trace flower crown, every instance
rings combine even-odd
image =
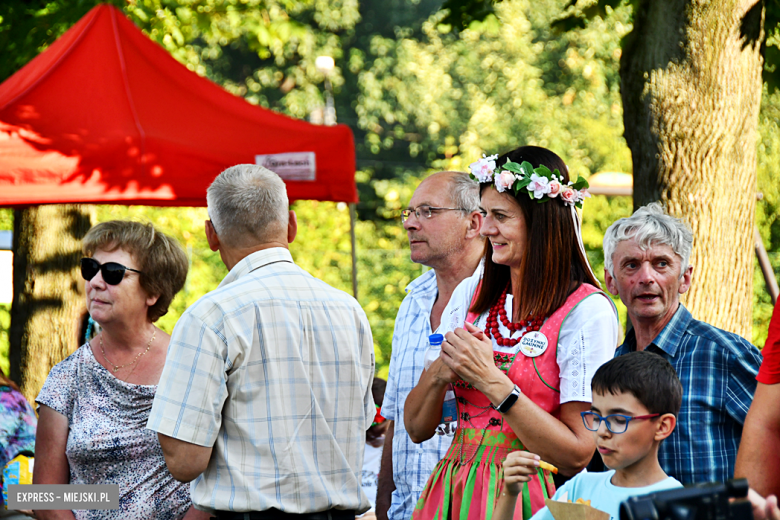
[[[481,183],[494,182],[496,190],[501,193],[510,188],[516,195],[521,191],[526,191],[531,199],[535,199],[539,203],[546,202],[545,196],[549,198],[559,197],[566,205],[581,208],[584,199],[591,196],[586,189],[590,186],[585,178],[579,176],[576,182],[563,183],[563,176],[557,168],[553,173],[544,165],[534,168],[529,162],[524,161],[520,164],[508,160],[505,164],[500,166],[496,165],[497,154],[485,157],[469,165],[471,172],[470,177]]]

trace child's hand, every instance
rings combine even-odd
[[[504,488],[507,493],[515,496],[519,495],[522,490],[522,484],[531,480],[532,476],[537,473],[540,459],[538,455],[524,451],[514,451],[509,454],[503,463],[504,473]]]

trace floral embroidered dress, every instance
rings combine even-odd
[[[129,384],[116,378],[94,358],[91,346],[87,343],[52,369],[36,401],[40,405],[47,406],[68,418],[69,428],[66,452],[70,470],[70,484],[119,484],[119,510],[73,510],[76,520],[89,519],[175,520],[182,517],[191,506],[189,485],[176,481],[168,471],[156,433],[145,428],[157,386]]]
[[[450,449],[434,470],[425,487],[412,515],[412,520],[489,520],[503,488],[503,461],[510,452],[526,448],[484,395],[463,381],[454,384],[458,405],[458,427]],[[563,324],[572,311],[591,296],[603,293],[591,285],[583,284],[569,296],[564,305],[544,321],[540,331],[547,338],[549,347],[538,357],[529,357],[518,351],[520,347],[501,348],[493,338],[494,354],[497,363],[531,400],[556,418],[560,413],[562,384],[570,381],[562,381],[557,345]],[[537,511],[544,507],[544,500],[554,495],[555,487],[549,471],[539,469],[531,481],[525,484],[518,499],[523,505],[516,508],[514,520],[527,520]],[[599,312],[595,319],[603,322],[603,328],[616,331],[607,336],[606,346],[594,359],[588,358],[587,365],[599,365],[611,358],[617,339],[617,323],[613,307],[599,296]],[[455,301],[457,297],[454,293],[450,304],[460,307],[460,312],[448,313],[446,308],[441,320],[454,320],[448,330],[461,326],[469,300]],[[484,329],[486,314],[476,320],[477,326]],[[584,365],[585,358],[579,352],[575,362]],[[586,396],[576,396],[576,400],[590,400],[589,391]],[[511,295],[506,304],[506,309],[511,312]],[[588,366],[591,376],[598,366]],[[469,315],[468,320],[475,321],[476,316]],[[582,372],[585,367],[581,365],[578,370]],[[578,379],[577,386],[584,384]]]
[[[35,437],[37,422],[36,416],[31,406],[21,393],[7,386],[0,386],[0,470],[19,453],[26,451],[33,452],[35,447]],[[0,495],[0,508],[3,504],[1,493]]]

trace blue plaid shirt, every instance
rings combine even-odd
[[[435,466],[445,455],[451,443],[451,437],[436,435],[431,439],[420,444],[413,443],[404,427],[404,407],[407,396],[418,381],[424,368],[424,355],[429,346],[428,337],[431,333],[430,315],[438,293],[435,272],[430,270],[410,283],[406,289],[408,293],[401,304],[395,323],[389,372],[382,408],[382,415],[388,419],[395,421],[392,447],[393,477],[396,488],[392,495],[392,502],[388,514],[390,520],[410,519],[416,503]]]
[[[762,358],[760,352],[744,338],[695,319],[681,303],[675,315],[645,350],[662,355],[674,366],[683,386],[683,398],[675,432],[660,444],[659,460],[664,471],[684,484],[723,481],[732,478],[744,422],[756,388],[756,377]],[[635,332],[632,328],[616,352],[617,356],[636,350]]]

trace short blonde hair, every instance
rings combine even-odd
[[[189,266],[188,259],[181,245],[174,239],[155,229],[152,224],[129,221],[115,220],[101,223],[91,228],[85,236],[82,243],[83,255],[91,257],[97,249],[110,252],[121,249],[130,254],[137,263],[136,268],[142,272],[139,277],[141,287],[151,296],[158,296],[158,301],[147,310],[147,317],[151,322],[155,322],[167,313],[174,296],[184,287]]]

